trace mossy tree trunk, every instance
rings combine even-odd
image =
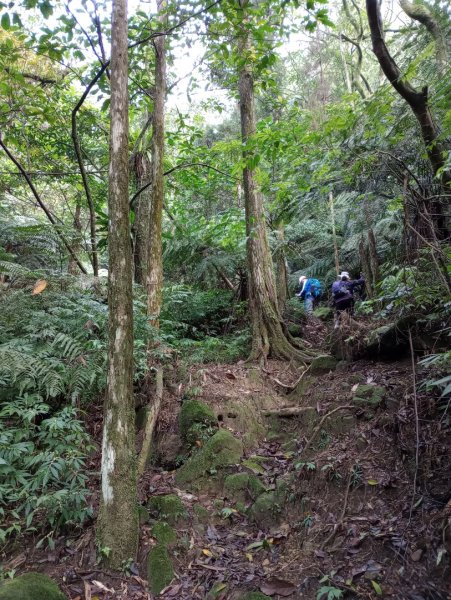
[[[151,202],[149,229],[149,244],[147,277],[146,281],[147,289],[148,314],[153,325],[158,328],[162,301],[163,271],[162,248],[162,217],[164,198],[164,121],[165,111],[166,77],[165,35],[155,37],[154,43],[155,53],[155,86],[152,139]],[[166,21],[165,11],[166,7],[166,0],[158,0],[157,4],[160,15],[160,21],[163,27]]]
[[[148,252],[149,246],[148,242],[150,215],[151,211],[151,190],[149,185],[139,196],[136,202],[135,211],[134,234],[134,274],[136,283],[146,285],[146,275],[148,271]],[[135,175],[137,189],[139,190],[144,187],[150,182],[151,170],[151,165],[146,151],[136,152],[133,162],[133,168]]]
[[[250,2],[240,2],[243,13],[239,34],[238,49],[242,65],[239,71],[239,94],[243,155],[245,166],[243,170],[243,182],[245,203],[249,304],[252,335],[251,360],[264,359],[269,355],[279,358],[290,360],[294,358],[304,362],[308,356],[292,345],[285,332],[279,311],[272,259],[268,241],[262,195],[256,182],[253,152],[246,149],[246,144],[256,131],[256,125],[253,76],[250,59],[246,61],[246,54],[250,57],[251,49],[246,8]]]
[[[275,256],[276,264],[276,272],[277,292],[278,308],[281,314],[283,314],[288,296],[288,276],[287,263],[284,250],[284,225],[281,221],[277,227],[277,232],[278,248]]]
[[[128,193],[128,93],[127,22],[127,0],[113,0],[112,27],[110,139],[109,190],[108,202],[109,214],[109,282],[108,294],[109,314],[109,336],[107,390],[105,399],[101,470],[102,480],[98,534],[101,548],[109,548],[108,563],[113,568],[120,568],[124,561],[136,557],[138,541],[138,524],[133,382],[133,321],[132,298],[132,256],[130,240]]]

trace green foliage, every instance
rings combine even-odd
[[[316,600],[338,600],[343,598],[343,591],[337,587],[331,586],[322,586],[317,592],[316,596]]]
[[[87,476],[85,472],[87,455],[92,448],[89,438],[77,416],[76,408],[66,407],[51,415],[49,405],[44,403],[38,394],[26,394],[0,406],[0,515],[4,524],[0,530],[0,537],[2,541],[11,535],[33,530],[39,531],[45,525],[50,525],[52,534],[64,525],[80,525],[92,513],[88,503]]]
[[[210,363],[214,362],[221,363],[232,363],[245,358],[248,353],[250,345],[250,335],[246,329],[242,333],[217,337],[207,337],[202,340],[193,340],[185,338],[180,340],[174,344],[188,362],[195,363]]]

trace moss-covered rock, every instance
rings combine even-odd
[[[188,484],[194,485],[198,487],[202,486],[202,480],[210,473],[227,466],[233,465],[238,463],[243,453],[243,447],[241,441],[236,438],[228,431],[224,429],[220,429],[206,443],[203,448],[199,449],[178,471],[176,475],[176,482],[183,485]]]
[[[174,569],[166,547],[162,544],[159,544],[150,550],[148,557],[148,575],[149,589],[153,595],[159,595],[164,588],[170,584],[174,576]]]
[[[329,372],[335,370],[337,365],[339,361],[333,356],[329,355],[322,355],[314,358],[311,363],[310,368],[310,373],[313,375],[324,374]]]
[[[197,503],[193,505],[193,510],[198,522],[202,523],[206,523],[208,522],[210,518],[210,514],[208,510],[203,506]]]
[[[238,502],[244,502],[250,499],[255,500],[260,495],[266,491],[265,487],[262,483],[259,478],[252,474],[246,473],[236,473],[227,476],[224,481],[224,494],[231,500]]]
[[[177,535],[175,531],[167,522],[163,521],[157,521],[153,526],[151,532],[152,536],[161,544],[167,546],[175,542],[177,538]]]
[[[266,492],[259,496],[249,510],[249,518],[253,521],[262,529],[267,529],[277,525],[280,521],[282,509],[279,496],[276,492]]]
[[[331,308],[327,307],[319,307],[313,311],[313,315],[318,318],[324,321],[326,321],[332,319],[333,315],[333,311]]]
[[[365,409],[373,410],[377,408],[382,404],[385,394],[385,390],[382,386],[370,385],[366,385],[359,384],[353,395],[352,401],[355,405]]]
[[[0,581],[0,600],[67,600],[66,596],[60,591],[56,583],[48,576],[40,573],[30,572],[13,579],[9,580]]]
[[[242,595],[239,598],[239,600],[270,600],[272,599],[268,596],[260,592],[249,592]]]
[[[167,495],[155,496],[150,499],[148,503],[148,510],[158,518],[165,520],[171,525],[174,525],[186,516],[186,512],[184,508],[183,504],[178,496],[174,494],[169,494]]]
[[[266,472],[265,468],[260,464],[259,457],[257,456],[252,456],[242,461],[242,465],[250,470],[254,473],[263,474],[267,473]]]
[[[181,435],[183,440],[190,445],[193,445],[200,436],[203,430],[212,429],[217,427],[217,420],[215,415],[211,408],[202,402],[193,399],[191,400],[186,400],[182,405],[179,417],[179,426]]]

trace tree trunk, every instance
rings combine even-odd
[[[334,254],[335,267],[337,278],[340,273],[339,258],[337,241],[336,236],[335,214],[334,207],[334,201],[333,192],[329,192],[329,202],[331,215],[332,229],[333,240]]]
[[[250,61],[244,63],[239,72],[239,93],[244,165],[243,174],[247,244],[249,302],[252,336],[251,360],[261,359],[265,360],[270,354],[274,357],[290,360],[294,358],[303,361],[308,357],[292,345],[284,333],[282,321],[279,312],[272,260],[268,241],[262,196],[255,179],[254,167],[251,167],[253,156],[245,147],[247,142],[256,131],[254,96],[254,84]],[[250,52],[249,35],[245,14],[240,29],[239,52],[241,59]]]
[[[99,521],[99,538],[102,548],[109,548],[108,563],[113,568],[120,568],[123,562],[136,557],[138,541],[138,517],[135,438],[135,417],[133,391],[133,317],[132,294],[132,256],[130,238],[128,191],[129,166],[128,161],[128,109],[127,0],[113,0],[112,27],[110,139],[109,190],[108,204],[109,212],[109,280],[108,293],[109,315],[109,337],[107,387],[104,410],[101,472],[102,482]]]
[[[72,247],[75,254],[77,256],[81,249],[82,231],[82,226],[80,217],[81,213],[81,204],[80,199],[77,195],[76,205],[73,223],[73,227],[75,232],[75,239]],[[75,276],[78,275],[78,266],[72,255],[69,258],[68,273]]]
[[[365,280],[365,285],[367,296],[371,298],[373,295],[372,276],[370,263],[368,250],[364,239],[363,234],[359,241],[359,255],[361,267]]]
[[[283,247],[284,239],[284,227],[283,223],[279,223],[277,230],[277,238],[280,245],[276,253],[276,272],[277,294],[278,307],[280,314],[283,314],[288,296],[288,279],[287,264]]]
[[[451,184],[451,173],[445,169],[444,149],[439,139],[439,132],[433,120],[428,103],[428,89],[426,85],[420,92],[414,88],[402,75],[396,63],[390,54],[383,38],[383,28],[379,0],[366,0],[366,6],[372,41],[373,50],[385,75],[391,84],[410,106],[419,124],[422,137],[434,175],[440,172],[440,178],[443,186],[446,190]],[[429,212],[435,215],[435,221],[438,232],[441,237],[447,237],[446,223],[443,214],[443,208],[436,202]]]
[[[137,199],[135,207],[134,236],[134,273],[136,284],[146,285],[146,275],[148,271],[148,253],[149,245],[148,241],[150,216],[151,212],[151,188],[149,187],[141,193]],[[134,158],[133,167],[135,173],[136,185],[138,190],[150,182],[151,166],[147,152],[137,152]]]
[[[152,164],[151,209],[149,227],[149,249],[148,254],[147,289],[148,315],[153,326],[158,328],[162,301],[163,271],[162,248],[162,217],[164,198],[164,118],[166,87],[165,35],[155,37],[154,43],[155,51],[155,88],[152,141]],[[160,20],[163,25],[167,17],[161,12],[165,10],[166,0],[158,0],[158,9],[160,13]]]
[[[436,50],[436,61],[438,70],[442,73],[444,73],[448,66],[448,55],[446,41],[445,37],[442,32],[438,22],[429,8],[423,3],[415,2],[417,3],[412,3],[407,0],[400,0],[400,4],[403,10],[410,18],[423,24],[432,36],[434,39]]]
[[[380,279],[379,259],[377,253],[377,248],[375,236],[372,228],[370,227],[367,232],[368,244],[368,252],[371,271],[372,281],[372,287],[374,292],[376,289],[376,285]]]

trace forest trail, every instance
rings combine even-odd
[[[141,506],[140,551],[137,563],[124,566],[124,575],[113,574],[96,563],[95,528],[87,528],[78,538],[59,538],[53,551],[33,550],[18,552],[10,562],[18,567],[25,558],[28,570],[45,571],[57,580],[70,600],[155,598],[148,591],[148,563],[152,554],[154,578],[149,583],[161,598],[224,600],[283,598],[314,600],[323,589],[325,598],[388,598],[419,600],[446,600],[451,592],[443,557],[449,549],[445,526],[449,514],[442,508],[449,480],[440,425],[427,398],[417,398],[421,418],[435,442],[435,453],[415,463],[415,427],[411,362],[407,359],[385,363],[360,360],[354,363],[335,360],[300,371],[290,364],[271,360],[264,370],[248,364],[194,365],[182,372],[175,366],[168,380],[154,454],[157,464],[147,470],[139,484],[139,497]],[[179,473],[217,437],[217,431],[227,431],[240,445],[238,457],[182,480]],[[201,403],[212,409],[216,422],[200,428],[191,458],[184,456],[174,409],[191,403]],[[93,407],[89,421],[94,439],[101,440],[101,406]],[[97,502],[99,479],[95,474],[90,484]],[[98,474],[99,451],[91,463],[91,471]],[[422,495],[415,494],[414,481],[421,483]]]

